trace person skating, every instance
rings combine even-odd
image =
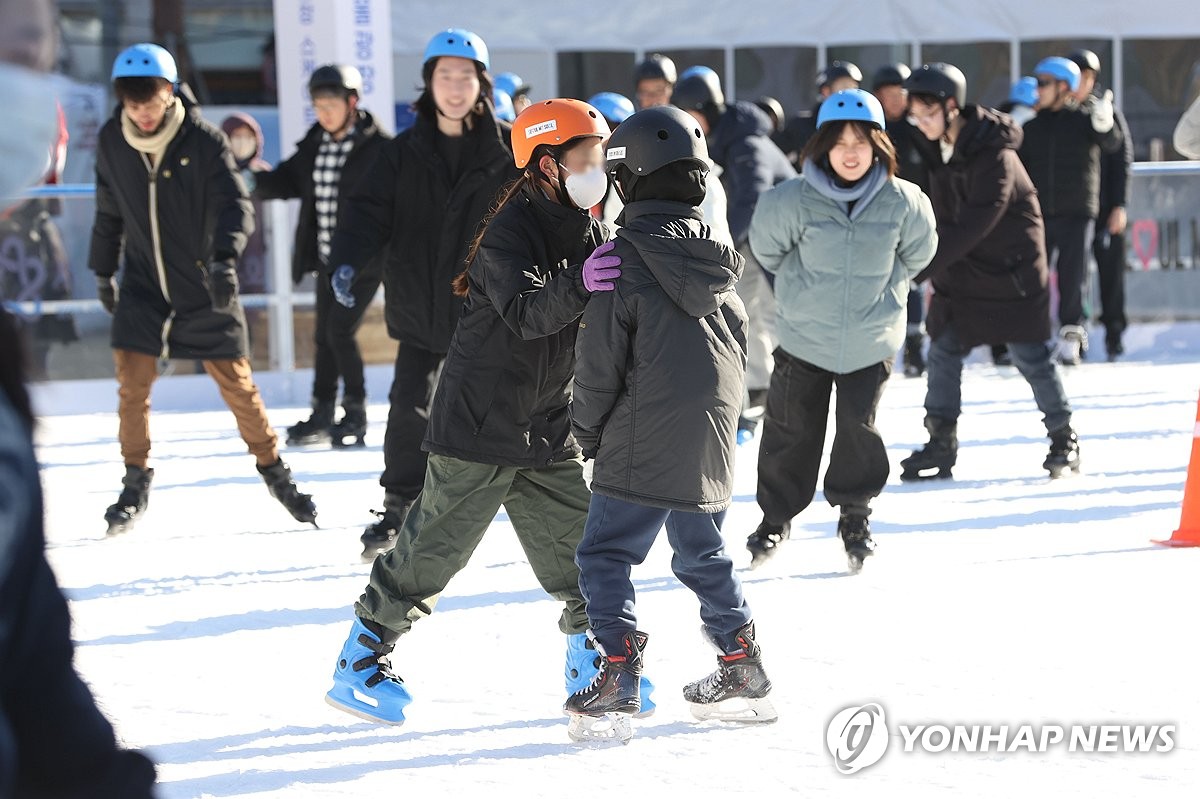
[[[574,370],[574,346],[580,317],[592,292],[608,290],[619,273],[619,258],[609,255],[604,226],[587,213],[607,188],[601,144],[609,129],[597,110],[576,100],[557,99],[536,103],[519,116],[513,131],[513,162],[523,175],[505,191],[467,256],[468,267],[453,283],[466,301],[434,399],[425,446],[430,455],[423,489],[406,517],[395,549],[375,559],[369,584],[354,608],[356,618],[334,671],[334,684],[326,699],[337,708],[378,722],[399,724],[411,696],[386,659],[414,621],[430,613],[449,580],[464,567],[503,505],[539,582],[548,594],[564,603],[558,627],[567,636],[566,683],[569,691],[587,683],[595,672],[595,651],[585,647],[587,620],[574,554],[583,532],[589,500],[579,449],[570,431],[569,388]]]
[[[391,548],[413,502],[421,490],[426,471],[426,453],[422,450],[434,388],[464,303],[450,285],[461,269],[471,240],[502,187],[517,176],[493,106],[489,55],[485,42],[471,31],[450,28],[433,36],[426,47],[422,70],[423,92],[415,103],[416,124],[380,147],[371,169],[348,198],[332,242],[329,264],[347,278],[333,285],[335,300],[348,309],[361,305],[353,290],[362,272],[377,258],[382,256],[386,324],[389,335],[398,341],[384,442],[383,509],[360,537],[366,560]]]
[[[734,288],[745,262],[733,248],[713,240],[698,208],[705,195],[709,161],[699,123],[677,108],[661,107],[641,111],[624,122],[607,143],[607,168],[625,204],[615,252],[622,260],[622,273],[614,291],[593,297],[583,315],[577,344],[572,409],[573,430],[585,456],[595,458],[587,525],[576,555],[591,633],[603,658],[599,675],[565,702],[572,738],[629,737],[628,716],[641,711],[640,678],[648,635],[638,630],[629,568],[643,562],[664,524],[673,549],[673,573],[699,597],[705,634],[718,649],[718,671],[683,688],[695,716],[771,722],[777,717],[767,698],[772,686],[763,669],[752,616],[720,534],[732,494],[737,425],[744,388],[747,317]]]
[[[1051,337],[1045,244],[1038,195],[1017,154],[1023,130],[1010,117],[981,106],[966,104],[966,79],[958,68],[943,62],[923,66],[908,81],[910,111],[923,135],[921,150],[931,169],[931,196],[938,223],[938,251],[919,279],[930,279],[933,289],[929,317],[931,341],[925,405],[929,443],[902,462],[902,480],[951,476],[958,450],[957,421],[961,413],[961,372],[964,358],[974,346],[1006,344],[1014,364],[1031,387],[1052,444],[1043,465],[1053,477],[1080,467],[1078,439],[1071,425],[1071,409],[1047,340]]]
[[[746,541],[755,566],[772,555],[788,536],[791,522],[814,498],[822,455],[832,390],[836,385],[835,438],[824,480],[824,499],[841,509],[838,530],[853,571],[874,549],[869,527],[870,501],[884,489],[890,468],[885,445],[873,421],[896,352],[906,335],[905,306],[909,284],[929,262],[938,246],[934,218],[928,198],[915,185],[895,177],[897,164],[879,101],[871,94],[856,88],[832,94],[821,106],[817,133],[807,146],[802,174],[762,195],[750,226],[750,244],[763,267],[773,274],[778,307],[779,348],[769,390],[759,454],[757,499],[764,519]]]
[[[372,167],[377,152],[390,137],[380,129],[371,113],[358,107],[363,76],[353,66],[330,64],[316,68],[308,80],[308,92],[317,121],[297,144],[297,151],[273,171],[255,171],[255,195],[262,199],[301,199],[293,252],[292,279],[297,283],[309,274],[316,274],[316,311],[314,327],[314,367],[311,416],[287,428],[288,444],[307,445],[328,441],[340,447],[348,440],[361,446],[366,428],[366,396],[363,360],[355,336],[381,280],[382,265],[378,257],[348,280],[329,265],[332,237],[350,192]],[[332,282],[336,280],[355,298],[351,308],[335,301]],[[339,377],[342,382],[343,418],[334,422]]]
[[[1040,60],[1033,70],[1038,82],[1038,114],[1023,126],[1023,139],[1018,153],[1038,193],[1045,230],[1047,258],[1053,260],[1058,279],[1059,303],[1058,309],[1059,341],[1057,357],[1064,365],[1077,365],[1087,354],[1088,346],[1083,291],[1086,268],[1087,230],[1099,211],[1100,154],[1114,152],[1121,146],[1121,131],[1116,125],[1110,92],[1081,104],[1075,97],[1081,78],[1079,67],[1067,58],[1051,57]]]
[[[150,394],[160,358],[200,359],[226,402],[269,490],[297,521],[316,524],[316,509],[310,495],[300,493],[278,451],[276,437],[250,370],[244,313],[238,300],[237,263],[254,224],[250,202],[223,132],[206,122],[185,86],[176,91],[177,67],[170,53],[154,44],[137,44],[123,51],[114,62],[111,80],[120,105],[98,135],[95,210],[89,260],[102,304],[113,316],[111,340],[119,389],[119,442],[126,469],[121,494],[105,513],[110,535],[130,530],[145,511],[154,470],[148,467]],[[115,276],[123,259],[124,267],[119,287]]]

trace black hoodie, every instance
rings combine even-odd
[[[710,156],[723,170],[721,180],[726,191],[728,204],[728,224],[734,244],[740,248],[747,243],[750,223],[759,196],[779,183],[796,175],[795,171],[785,155],[770,139],[771,124],[766,114],[751,103],[739,101],[728,105],[708,137]]]
[[[674,510],[714,513],[726,509],[731,501],[737,424],[743,400],[747,317],[734,288],[746,262],[739,253],[710,239],[700,211],[684,203],[648,199],[624,206],[624,221],[613,253],[623,260],[615,291],[593,294],[584,313],[577,342],[572,411],[574,434],[586,454],[596,457],[591,491],[625,501]]]
[[[931,279],[934,289],[926,325],[934,339],[951,322],[965,348],[981,344],[1046,341],[1050,336],[1046,259],[1043,222],[1037,193],[1016,152],[1022,141],[1022,129],[1008,116],[987,108],[969,105],[962,110],[965,123],[958,136],[949,162],[944,164],[938,144],[918,136],[916,146],[931,167],[929,195],[937,218],[939,242],[936,255],[917,280]]]

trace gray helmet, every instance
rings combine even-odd
[[[674,85],[678,78],[676,67],[672,59],[659,53],[654,53],[647,56],[643,61],[636,65],[634,72],[634,86],[642,80],[659,79],[664,80],[668,83]]]
[[[818,90],[823,89],[837,79],[845,77],[861,84],[863,80],[863,74],[857,65],[848,61],[835,60],[817,74],[816,85]]]
[[[622,164],[634,175],[648,175],[668,164],[685,160],[694,160],[705,169],[709,168],[708,151],[704,135],[694,118],[678,108],[671,106],[657,106],[640,111],[625,119],[608,140],[606,152],[607,171],[614,174]]]
[[[308,84],[308,89],[311,97],[315,92],[322,90],[339,92],[347,95],[351,94],[360,95],[363,87],[363,77],[357,68],[348,65],[328,64],[319,67],[311,73]]]
[[[882,66],[875,71],[872,82],[872,91],[885,86],[903,86],[905,82],[911,75],[911,69],[903,63],[896,63]]]
[[[953,96],[959,108],[964,107],[966,102],[966,77],[957,66],[943,62],[935,62],[924,65],[912,73],[904,85],[910,95],[923,95],[935,97],[941,102]]]
[[[1079,49],[1074,51],[1067,56],[1068,59],[1078,65],[1081,71],[1090,70],[1098,76],[1101,71],[1101,65],[1099,57],[1095,52],[1085,49]]]
[[[711,72],[696,72],[680,81],[674,88],[671,98],[671,103],[681,109],[708,112],[714,110],[718,112],[723,111],[725,106],[725,99],[718,76]]]

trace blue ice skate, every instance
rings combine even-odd
[[[397,725],[403,724],[405,720],[403,709],[413,700],[401,679],[393,673],[387,657],[394,649],[394,643],[382,643],[380,636],[370,630],[357,616],[349,635],[340,653],[333,676],[334,684],[324,699],[329,705],[368,721]]]
[[[565,679],[567,697],[587,687],[599,671],[600,657],[587,633],[567,635],[567,649],[565,669]],[[653,714],[656,708],[652,696],[655,686],[644,674],[640,676],[639,689],[641,700],[641,710],[636,717],[644,718]]]

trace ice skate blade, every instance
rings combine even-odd
[[[286,442],[287,447],[313,447],[320,446],[329,442],[330,438],[328,434],[323,435],[296,437],[287,437]]]
[[[567,732],[570,739],[575,742],[592,744],[603,743],[613,743],[628,744],[634,735],[629,713],[607,713],[600,715],[585,715],[571,714]]]
[[[134,527],[134,522],[109,522],[106,534],[106,538],[115,538],[130,532]]]
[[[1052,467],[1048,468],[1049,476],[1051,480],[1061,479],[1065,477],[1076,476],[1080,473],[1080,467],[1076,465],[1074,466],[1066,466]]]
[[[733,697],[718,703],[707,704],[689,703],[690,712],[698,721],[717,721],[747,724],[766,724],[775,722],[778,718],[777,712],[768,697],[758,698]]]
[[[940,479],[952,479],[952,472],[950,467],[929,467],[925,470],[920,470],[916,471],[908,470],[903,471],[900,477],[902,482],[915,482]],[[938,469],[936,473],[928,474],[921,471],[930,471],[934,469]]]
[[[750,569],[755,570],[772,559],[776,552],[777,547],[765,550],[760,550],[750,549],[751,555]]]
[[[403,712],[399,711],[399,719],[387,718],[373,714],[360,703],[352,699],[344,702],[341,697],[335,697],[336,687],[325,695],[325,702],[333,708],[369,722],[394,726],[400,726],[404,724],[405,720]]]
[[[851,575],[856,575],[860,573],[866,559],[872,553],[863,554],[847,553],[847,557],[848,569]]]

